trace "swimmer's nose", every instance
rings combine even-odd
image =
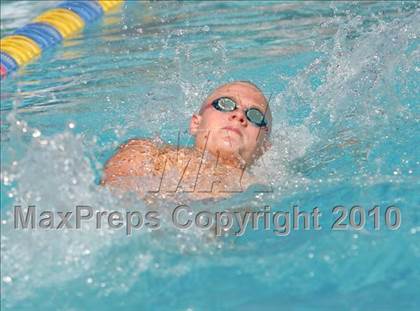
[[[236,109],[230,113],[229,120],[232,121],[238,121],[241,125],[245,126],[247,125],[247,121],[246,117],[241,109]]]

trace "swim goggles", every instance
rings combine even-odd
[[[246,116],[248,120],[256,126],[259,127],[263,127],[267,126],[267,122],[264,116],[264,113],[259,110],[260,109],[254,108],[250,108],[244,111]],[[230,98],[226,97],[222,97],[213,101],[211,104],[215,109],[224,112],[230,112],[235,110],[239,108],[236,102]]]

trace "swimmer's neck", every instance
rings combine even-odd
[[[239,155],[233,154],[233,153],[229,155],[223,154],[218,152],[215,154],[207,150],[204,150],[196,146],[192,147],[194,153],[200,154],[203,160],[207,162],[215,162],[216,164],[220,164],[224,166],[229,168],[240,169],[245,169],[248,165],[248,163]]]

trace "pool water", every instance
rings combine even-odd
[[[394,310],[418,310],[420,305],[420,199],[419,158],[420,69],[419,52],[420,7],[417,2],[228,2],[141,2],[127,1],[121,9],[107,16],[53,50],[46,51],[41,58],[1,81],[1,231],[1,305],[4,310]],[[183,231],[168,225],[169,211],[175,207],[173,203],[159,202],[165,225],[158,231],[138,230],[128,237],[123,230],[96,229],[88,225],[78,230],[13,230],[13,205],[35,205],[39,210],[70,211],[78,204],[91,206],[96,210],[148,210],[144,203],[132,195],[116,196],[98,185],[103,165],[121,143],[132,137],[148,137],[175,144],[179,133],[183,145],[192,146],[192,140],[187,131],[189,118],[216,85],[237,79],[250,80],[260,86],[270,101],[274,122],[272,137],[273,146],[253,169],[255,173],[268,178],[270,192],[254,186],[225,200],[187,202],[194,210],[207,209],[221,210],[270,207],[272,211],[286,211],[297,205],[303,211],[320,210],[322,230],[292,230],[288,236],[278,236],[271,230],[248,230],[242,237],[209,238],[204,230],[193,228]],[[41,1],[28,11],[29,1],[0,3],[2,37],[57,3]],[[331,230],[337,215],[331,211],[337,204],[348,208],[357,205],[367,211],[379,206],[380,228],[375,230],[372,216],[367,217],[364,229]],[[401,225],[393,230],[385,224],[385,211],[389,206],[400,209]]]

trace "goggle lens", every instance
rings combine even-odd
[[[236,102],[231,99],[226,97],[222,97],[222,98],[217,99],[212,102],[213,107],[218,110],[224,112],[229,112],[233,111],[238,108]],[[246,109],[245,113],[248,120],[252,123],[259,127],[267,126],[267,123],[264,117],[264,115],[259,109],[253,108],[251,108],[247,110]]]
[[[248,119],[253,123],[261,127],[266,125],[266,122],[265,122],[263,113],[257,109],[253,108],[247,110],[246,113]]]
[[[232,100],[228,98],[222,98],[215,100],[213,103],[213,105],[217,110],[226,112],[230,111],[234,111],[236,108],[237,107],[235,102]]]

